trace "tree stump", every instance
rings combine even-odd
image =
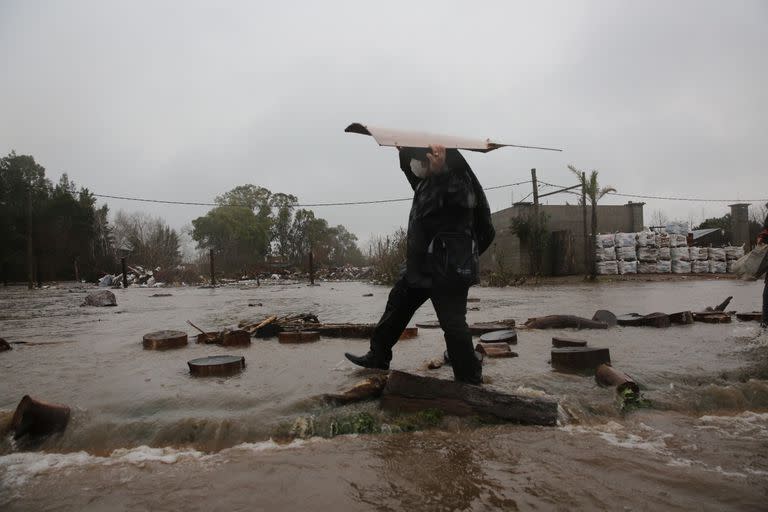
[[[188,361],[190,372],[193,376],[199,376],[203,377],[212,376],[230,376],[242,372],[245,367],[245,359],[241,356],[219,355],[209,357],[199,358]]]
[[[634,313],[633,313],[617,317],[618,325],[623,326],[637,327],[646,326],[661,328],[669,327],[671,323],[669,315],[662,313],[653,313],[646,315],[639,315]]]
[[[628,388],[634,395],[639,395],[640,390],[638,386],[631,377],[607,364],[601,364],[596,368],[595,378],[598,384],[616,388],[617,393],[624,393]]]
[[[552,346],[557,348],[568,347],[584,347],[587,345],[587,341],[570,338],[562,337],[552,337]]]
[[[42,437],[58,432],[64,431],[70,418],[70,407],[41,401],[25,395],[17,406],[10,424],[10,429],[14,434],[14,439],[18,439],[26,435],[33,437]]]
[[[485,343],[477,343],[475,350],[485,356],[492,358],[497,358],[518,357],[517,353],[512,351],[509,344],[505,342]]]
[[[320,338],[320,332],[316,331],[286,331],[278,333],[278,339],[280,343],[287,344],[294,344],[314,342],[318,341]]]
[[[249,331],[239,329],[237,330],[225,331],[221,337],[221,342],[219,343],[223,346],[249,346],[251,343],[251,337]]]
[[[5,340],[1,338],[0,339],[0,352],[12,350],[12,348],[10,344]]]
[[[517,344],[518,338],[517,331],[513,329],[509,330],[494,331],[483,334],[480,337],[480,342],[485,343],[495,343],[502,342],[510,344]]]
[[[435,321],[416,322],[416,327],[421,328],[427,329],[440,328],[440,324],[439,321],[435,320]]]
[[[758,321],[758,322],[762,321],[762,313],[758,311],[753,312],[745,313],[737,313],[736,316],[738,320],[743,321]]]
[[[606,323],[608,327],[615,327],[617,324],[617,319],[616,315],[611,312],[607,310],[597,310],[593,316],[592,320]]]
[[[717,311],[707,311],[703,312],[694,312],[693,315],[694,321],[698,322],[714,324],[725,323],[731,323],[731,317],[726,313],[721,312]]]
[[[571,315],[549,315],[549,316],[530,318],[526,321],[524,325],[533,329],[560,329],[565,328],[588,329],[608,329],[608,324],[604,322]]]
[[[564,347],[551,349],[551,364],[554,369],[561,372],[582,373],[592,374],[599,365],[605,363],[610,364],[609,348],[575,347]]]
[[[418,328],[416,327],[406,327],[400,336],[399,340],[404,340],[411,339],[417,337],[418,333]]]
[[[470,334],[474,336],[478,336],[495,331],[508,330],[516,326],[514,320],[503,320],[505,321],[493,322],[482,322],[469,325]]]
[[[143,348],[149,350],[162,350],[180,348],[186,346],[188,342],[188,337],[186,333],[182,331],[168,330],[163,330],[145,334],[143,337]]]
[[[693,315],[691,311],[685,311],[681,312],[674,313],[669,315],[671,324],[685,325],[692,324],[694,323]]]
[[[554,426],[557,420],[557,402],[551,398],[521,396],[504,393],[479,386],[415,375],[395,371],[391,373],[382,395],[381,402],[382,408],[393,411],[412,412],[427,409],[439,409],[450,415],[462,416],[475,415],[486,417],[493,417],[504,420],[524,424]]]

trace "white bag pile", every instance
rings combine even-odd
[[[691,260],[691,273],[709,273],[710,266],[708,260],[697,260]]]
[[[672,271],[671,261],[669,260],[664,260],[660,259],[657,263],[657,272],[660,273],[671,273]]]
[[[691,272],[691,265],[690,261],[680,260],[674,259],[674,253],[671,262],[671,269],[672,273],[678,274],[689,273]]]
[[[674,222],[667,224],[665,229],[668,234],[672,235],[681,235],[686,236],[689,231],[688,223],[683,222]]]
[[[714,274],[715,273],[727,273],[727,261],[721,261],[710,259],[709,262],[709,272]]]
[[[597,275],[614,275],[618,274],[618,266],[615,260],[605,261],[597,262]]]
[[[637,261],[630,261],[618,260],[618,274],[635,274],[638,272],[637,267]]]
[[[639,262],[637,268],[638,273],[643,274],[657,273],[657,262],[659,258],[659,250],[657,244],[657,237],[655,233],[651,231],[645,231],[637,234],[637,259]]]
[[[644,231],[636,234],[636,238],[638,247],[658,247],[657,238],[655,233],[651,231]]]
[[[688,246],[685,247],[673,247],[670,249],[671,253],[671,259],[674,263],[674,261],[679,261],[690,262],[690,252]]]
[[[726,261],[726,252],[725,248],[720,248],[710,247],[708,250],[709,261],[724,262]]]
[[[709,252],[708,248],[704,247],[698,247],[693,246],[689,247],[690,259],[691,262],[698,261],[705,261],[709,259]]]
[[[724,248],[727,260],[737,260],[745,255],[744,246],[727,246]]]
[[[614,246],[614,235],[611,234],[607,235],[598,235],[596,238],[595,257],[597,262],[608,262],[616,260],[616,254]]]
[[[680,247],[687,247],[688,245],[687,240],[687,236],[683,234],[669,234],[670,246],[671,248]]]
[[[652,262],[639,261],[637,264],[637,273],[642,274],[652,274],[659,273],[658,266],[658,262]]]

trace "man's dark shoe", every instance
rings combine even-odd
[[[356,356],[349,353],[345,353],[345,356],[348,360],[357,365],[366,368],[388,370],[389,368],[389,363],[378,361],[374,356],[373,352],[369,351],[369,352],[362,356]]]

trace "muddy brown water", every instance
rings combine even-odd
[[[119,510],[278,509],[401,510],[563,509],[765,510],[768,495],[768,338],[753,321],[717,325],[697,324],[666,329],[618,327],[604,331],[519,331],[518,358],[487,360],[483,371],[490,385],[506,391],[557,396],[563,410],[558,428],[492,425],[447,417],[439,427],[416,433],[315,437],[280,446],[270,439],[281,423],[338,413],[308,398],[343,390],[367,375],[343,359],[343,351],[365,352],[366,340],[330,340],[300,346],[255,339],[249,348],[189,344],[186,348],[162,352],[142,350],[141,335],[161,328],[191,331],[186,319],[207,330],[273,314],[312,311],[324,322],[375,322],[385,305],[388,288],[359,283],[323,283],[317,287],[288,283],[213,289],[173,288],[171,297],[151,297],[156,289],[116,290],[117,308],[80,308],[85,290],[73,284],[32,292],[16,287],[0,289],[0,335],[10,342],[28,342],[0,355],[0,422],[6,423],[24,393],[73,407],[70,427],[34,449],[16,445],[8,435],[0,441],[0,508],[4,510]],[[467,317],[472,322],[514,318],[521,324],[529,317],[560,313],[589,316],[603,307],[616,313],[697,310],[733,295],[732,308],[743,312],[759,309],[762,283],[693,280],[680,282],[585,284],[498,289],[473,287],[469,295],[480,299]],[[599,388],[591,378],[552,372],[548,363],[552,335],[587,339],[590,345],[609,347],[614,365],[633,376],[653,407],[621,414],[611,389]],[[441,331],[420,329],[418,338],[399,342],[391,367],[450,379],[450,368],[424,370],[424,363],[443,354]],[[199,379],[188,376],[189,359],[222,354],[245,355],[247,369],[236,377]],[[436,319],[429,302],[418,311],[413,322]],[[343,409],[370,412],[387,421],[373,402]]]

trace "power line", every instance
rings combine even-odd
[[[744,202],[757,202],[768,201],[768,199],[719,199],[699,198],[681,197],[661,196],[634,194],[629,194],[614,192],[609,192],[608,195],[613,195],[623,197],[645,199],[667,200],[697,202],[729,202],[733,203]],[[541,183],[560,188],[568,188],[565,186],[552,184],[540,181]]]

